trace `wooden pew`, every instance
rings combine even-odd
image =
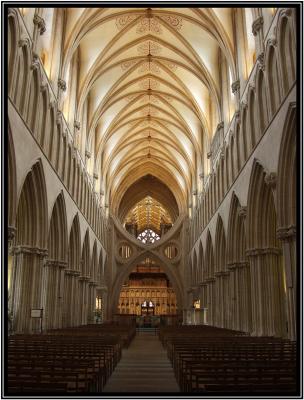
[[[227,391],[232,392],[260,393],[264,390],[268,393],[276,393],[278,389],[289,394],[296,391],[296,343],[278,338],[266,337],[251,337],[238,332],[219,328],[202,326],[184,326],[177,328],[161,328],[159,334],[164,346],[167,348],[168,356],[172,363],[176,378],[183,392],[223,393]]]

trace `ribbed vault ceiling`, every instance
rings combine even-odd
[[[67,34],[65,44],[63,75],[68,82],[72,71],[72,60],[76,57],[80,66],[76,118],[81,122],[85,137],[81,139],[89,151],[94,153],[95,167],[105,194],[105,200],[111,207],[115,207],[117,192],[121,198],[123,194],[134,181],[147,174],[151,174],[159,178],[179,197],[177,201],[186,209],[193,186],[193,182],[204,169],[203,161],[207,151],[207,147],[216,126],[220,120],[220,105],[219,51],[226,57],[233,78],[234,72],[232,31],[230,9],[214,8],[76,8],[67,10]]]

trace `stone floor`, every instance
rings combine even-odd
[[[180,391],[177,383],[174,374],[171,364],[163,347],[157,336],[152,332],[139,332],[135,337],[128,349],[123,349],[122,357],[104,388],[103,392],[111,393],[122,392],[126,393],[130,392],[145,393],[156,393],[165,392],[176,393]]]

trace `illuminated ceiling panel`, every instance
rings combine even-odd
[[[146,229],[152,229],[155,233],[160,234],[160,224],[172,224],[172,219],[167,211],[160,203],[149,196],[148,196],[136,204],[128,214],[126,218],[125,223],[130,224],[137,224],[137,229],[138,235]]]

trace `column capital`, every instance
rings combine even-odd
[[[76,270],[72,269],[65,269],[65,271],[64,271],[66,275],[77,276],[81,275],[80,274],[80,272]]]
[[[46,83],[42,83],[40,86],[40,90],[41,92],[45,92],[47,90],[48,86]]]
[[[13,252],[15,255],[20,254],[31,254],[40,256],[45,257],[48,255],[48,250],[46,249],[24,245],[19,245],[14,247]]]
[[[240,111],[239,110],[235,111],[235,115],[234,113],[235,117],[235,120],[238,122],[240,122]]]
[[[63,115],[62,111],[58,110],[57,109],[56,121],[57,125],[60,125],[63,119]]]
[[[264,52],[262,52],[258,55],[257,60],[258,64],[258,68],[262,70],[263,72],[265,69],[265,61]]]
[[[80,130],[80,125],[81,127],[80,122],[81,121],[74,120],[74,127],[76,130]]]
[[[266,174],[264,179],[267,186],[270,186],[271,188],[275,188],[277,183],[277,174],[275,172],[271,172],[267,174]]]
[[[281,254],[281,249],[273,247],[266,247],[264,248],[255,248],[247,249],[245,253],[246,253],[246,256],[252,257],[264,255],[270,254],[277,255]]]
[[[87,276],[83,275],[80,275],[78,279],[81,281],[88,282],[89,282],[91,278]]]
[[[58,84],[57,82],[59,89],[61,89],[62,91],[66,91],[67,88],[66,81],[61,78],[58,79]]]
[[[8,226],[7,230],[8,234],[8,240],[11,241],[15,238],[16,232],[17,231],[15,227],[11,226]]]
[[[271,36],[267,41],[267,44],[275,47],[276,45],[277,47],[277,40],[275,36]]]
[[[37,14],[35,14],[33,20],[34,25],[37,25],[39,30],[40,35],[42,35],[46,30],[46,26],[45,21],[42,17]]]
[[[19,38],[18,45],[19,47],[23,47],[24,46],[29,45],[29,41],[28,38],[24,37],[23,36],[20,40]]]
[[[216,130],[220,130],[220,129],[224,128],[224,121],[222,121],[218,123]]]
[[[237,262],[232,262],[227,264],[227,269],[230,271],[232,271],[236,269],[237,267]]]
[[[222,270],[217,272],[216,271],[215,276],[221,277],[222,276],[228,276],[230,275],[228,271]]]
[[[264,21],[262,16],[260,16],[254,20],[252,24],[252,32],[254,36],[258,36],[257,35],[259,31],[263,26]]]
[[[241,218],[246,218],[247,214],[247,207],[245,206],[241,206],[240,208],[239,206],[237,213],[238,211],[238,216]]]
[[[238,92],[239,92],[240,88],[240,80],[238,79],[231,84],[232,93],[234,94]]]
[[[292,225],[291,225],[287,227],[279,227],[277,230],[277,238],[282,241],[294,240],[292,239],[295,238],[296,234],[296,226]]]
[[[56,267],[60,269],[65,269],[68,265],[68,263],[66,261],[50,259],[47,259],[45,263],[45,266]]]
[[[228,266],[229,269],[240,269],[245,268],[250,266],[248,265],[250,265],[248,261],[234,261],[236,262],[229,263]]]
[[[286,9],[282,9],[281,14],[281,16],[285,17],[286,15],[287,17],[291,16],[292,11],[291,8],[284,8]]]
[[[247,109],[248,108],[248,104],[246,100],[242,100],[240,104],[241,109]]]
[[[39,68],[40,65],[39,60],[38,60],[34,58],[31,64],[30,68],[31,70],[35,70]]]

